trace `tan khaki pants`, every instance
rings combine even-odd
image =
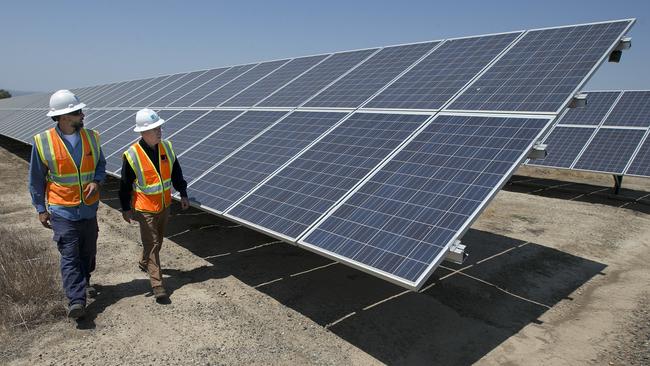
[[[134,215],[134,219],[139,222],[143,250],[142,255],[139,261],[142,266],[147,269],[150,279],[152,287],[162,286],[162,274],[159,255],[163,240],[165,229],[169,219],[169,207],[157,214],[136,211]]]

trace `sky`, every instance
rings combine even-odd
[[[0,9],[0,24],[4,33],[0,55],[0,89],[28,91],[50,91],[260,61],[346,50],[439,39],[635,17],[637,21],[629,34],[633,37],[631,49],[624,52],[621,64],[603,64],[586,86],[584,90],[623,89],[650,89],[650,0],[588,1],[567,0],[527,1],[381,1],[307,1],[165,1],[120,1],[4,1]]]

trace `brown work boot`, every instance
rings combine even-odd
[[[155,286],[157,287],[153,287],[152,292],[153,290],[153,295],[155,298],[156,299],[162,299],[167,298],[168,295],[167,295],[166,291],[163,286]]]
[[[76,320],[77,319],[82,318],[85,314],[85,305],[80,303],[76,303],[71,305],[70,305],[68,309],[67,314],[68,317]]]

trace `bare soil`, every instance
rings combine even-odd
[[[650,209],[643,197],[650,192],[650,180],[625,178],[623,195],[613,196],[608,189],[613,181],[610,176],[524,167],[497,196],[463,239],[470,255],[463,265],[443,263],[421,293],[413,293],[345,266],[197,210],[181,211],[175,206],[161,255],[167,288],[171,293],[169,304],[157,304],[151,295],[148,279],[138,270],[139,234],[137,226],[122,222],[116,195],[117,183],[113,178],[103,187],[103,199],[98,213],[100,232],[95,280],[100,295],[88,306],[89,317],[78,323],[61,317],[45,324],[26,324],[0,334],[0,364],[16,365],[231,364],[303,364],[578,365],[650,365]],[[1,225],[28,227],[57,253],[50,232],[39,225],[27,191],[26,147],[4,139],[0,143],[0,185]]]

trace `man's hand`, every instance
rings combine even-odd
[[[94,182],[89,183],[84,190],[84,195],[85,199],[89,199],[91,196],[99,191],[99,185],[98,183],[93,181]]]
[[[181,209],[183,210],[187,210],[190,206],[189,199],[186,197],[182,197],[181,200]]]
[[[122,211],[122,216],[125,221],[130,224],[132,219],[133,219],[132,215],[132,211],[130,210],[126,211]]]
[[[52,229],[50,221],[50,214],[48,211],[44,211],[44,212],[38,214],[39,220],[44,227],[50,229]]]

